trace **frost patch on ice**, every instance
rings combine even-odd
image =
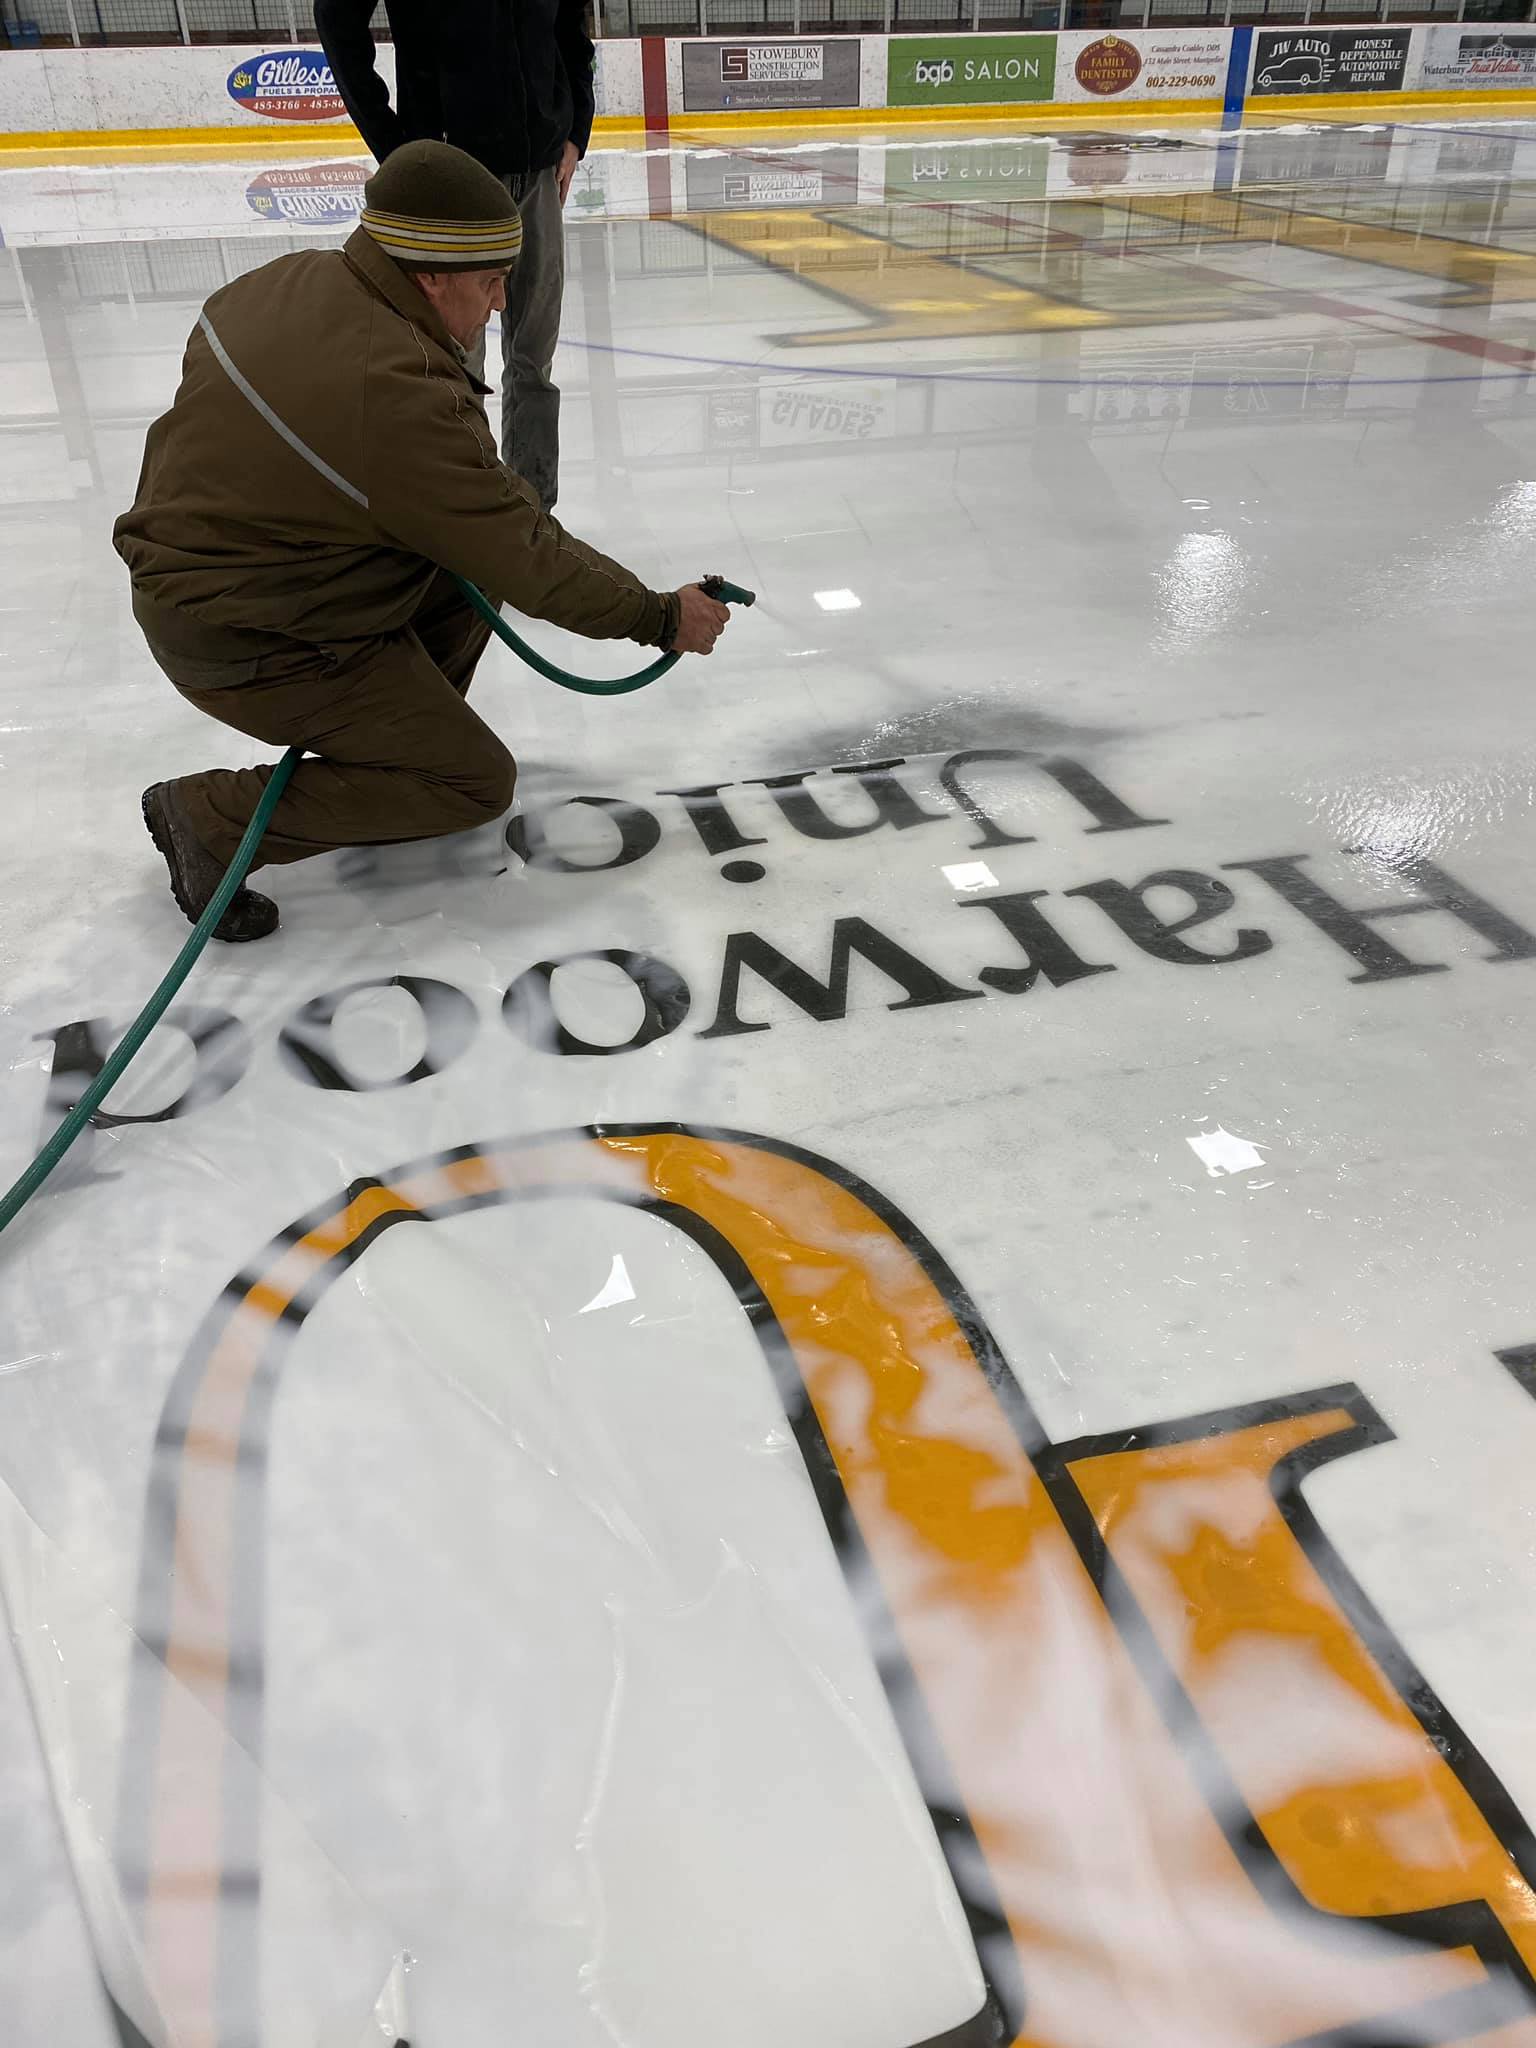
[[[1238,1173],[1261,1167],[1265,1164],[1260,1147],[1217,1126],[1214,1131],[1187,1136],[1186,1142],[1204,1164],[1208,1177],[1214,1177]]]
[[[613,1257],[610,1273],[601,1290],[577,1312],[583,1314],[637,1299],[636,1292],[629,1275],[623,1255],[615,1253]]]
[[[1000,887],[997,876],[985,862],[949,864],[940,870],[956,891],[967,892]]]

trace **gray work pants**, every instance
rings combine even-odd
[[[563,216],[555,169],[511,177],[505,181],[518,204],[523,228],[522,250],[507,279],[507,308],[501,317],[503,364],[500,386],[502,456],[508,467],[534,487],[547,511],[555,505],[558,489],[560,394],[550,375],[559,332],[564,283]],[[470,367],[484,379],[485,347],[483,338],[470,360]]]

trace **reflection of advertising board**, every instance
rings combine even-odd
[[[1060,36],[1055,96],[1062,101],[1087,101],[1218,98],[1224,89],[1230,39],[1220,30],[1158,31],[1139,35],[1071,33]]]
[[[994,197],[1000,199],[1042,197],[1046,191],[1051,142],[1040,139],[960,144],[927,144],[891,149],[884,158],[885,198],[891,201],[946,194],[971,198]]]
[[[372,164],[360,160],[308,165],[281,166],[258,174],[248,185],[246,197],[252,212],[264,219],[299,226],[337,227],[355,225],[363,204],[363,187],[372,171]]]
[[[1536,89],[1536,31],[1477,29],[1441,26],[1427,29],[1422,79],[1425,89]]]
[[[826,41],[769,42],[765,41],[714,42],[691,39],[682,43],[683,101],[687,111],[856,107],[859,102],[860,44],[856,37]]]
[[[756,400],[750,390],[709,393],[707,419],[707,445],[714,450],[746,450],[756,446]]]
[[[1098,430],[1124,433],[1167,432],[1183,424],[1189,415],[1191,395],[1187,376],[1171,374],[1157,377],[1107,372],[1068,394],[1068,411]]]
[[[706,422],[708,445],[714,450],[743,452],[757,448],[778,449],[854,443],[891,437],[897,432],[897,386],[895,380],[840,380],[827,384],[800,381],[709,393]]]
[[[1302,415],[1336,417],[1346,409],[1356,352],[1350,344],[1302,344],[1294,346],[1241,352],[1201,351],[1195,357],[1191,419],[1209,424],[1249,422]]]
[[[819,167],[805,170],[784,170],[726,169],[720,177],[720,201],[725,207],[786,206],[821,203],[824,195],[824,179]]]
[[[896,432],[896,387],[893,379],[865,382],[840,380],[828,386],[801,384],[759,387],[760,441],[765,448],[856,442],[889,437]]]
[[[1044,101],[1053,98],[1056,74],[1056,36],[1050,35],[987,36],[966,33],[937,38],[895,37],[888,44],[887,102],[893,106]]]
[[[1257,31],[1250,94],[1257,97],[1315,94],[1394,91],[1402,88],[1411,32],[1407,29],[1385,30],[1355,30]]]
[[[637,152],[598,149],[590,153],[578,167],[567,205],[567,219],[608,215],[648,215],[653,209],[647,159]]]
[[[1349,344],[1303,345],[1240,351],[1227,349],[1191,352],[1159,373],[1107,369],[1069,394],[1068,409],[1099,434],[1167,433],[1183,426],[1231,426],[1302,415],[1336,419],[1346,408],[1356,352]]]
[[[1276,133],[1251,129],[1242,138],[1240,185],[1283,185],[1288,183],[1349,180],[1352,186],[1386,181],[1395,138],[1389,129],[1328,128],[1300,135],[1288,127]]]
[[[817,165],[778,167],[708,156],[701,159],[690,156],[685,163],[687,211],[745,211],[757,208],[793,208],[837,202],[855,203],[856,179],[841,178]]]
[[[1437,178],[1472,176],[1480,178],[1513,178],[1517,173],[1517,144],[1514,138],[1474,132],[1470,134],[1445,133],[1439,137],[1435,158],[1434,173]]]
[[[232,69],[227,80],[228,97],[247,111],[285,121],[345,121],[347,112],[336,87],[328,60],[320,49],[280,50],[245,60]]]
[[[1078,191],[1118,187],[1132,189],[1160,188],[1205,192],[1212,188],[1217,160],[1214,150],[1192,147],[1178,139],[1131,136],[1110,132],[1078,134],[1057,139],[1050,154],[1047,190],[1052,197]]]
[[[274,231],[313,229],[318,233],[343,234],[355,226],[363,181],[371,174],[372,163],[349,160],[275,166],[253,175],[249,163],[201,163],[191,178],[183,165],[148,166],[127,176],[106,178],[93,166],[58,166],[8,172],[3,182],[5,242],[24,246],[185,240],[213,234],[249,238],[262,221]]]

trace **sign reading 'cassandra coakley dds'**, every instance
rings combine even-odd
[[[271,118],[288,121],[330,121],[346,119],[346,108],[337,90],[329,62],[321,50],[297,49],[272,52],[249,58],[236,66],[227,79],[228,96],[245,110]]]
[[[1053,95],[1056,67],[1056,37],[1049,35],[987,36],[968,34],[938,38],[893,38],[888,45],[887,100],[893,106],[1049,100]]]
[[[1221,30],[1155,31],[1133,36],[1068,32],[1058,38],[1056,96],[1064,101],[1215,99],[1221,93],[1227,70],[1229,37]]]

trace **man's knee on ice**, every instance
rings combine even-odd
[[[473,778],[466,784],[465,793],[475,808],[474,824],[499,817],[510,807],[514,798],[517,774],[516,762],[508,750],[498,744],[492,749],[488,747],[476,763]]]

